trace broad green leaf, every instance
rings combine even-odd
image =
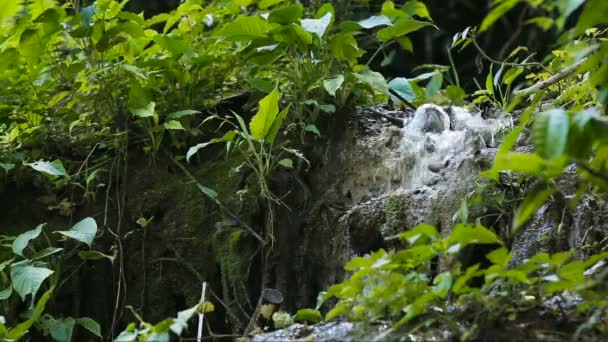
[[[277,163],[286,168],[292,169],[293,167],[293,161],[290,159],[286,158],[279,161],[279,162]]]
[[[171,113],[167,115],[166,120],[172,120],[181,118],[187,116],[191,116],[195,114],[202,113],[199,111],[189,109],[187,110],[183,110]]]
[[[266,137],[272,126],[272,125],[276,118],[279,111],[278,103],[281,95],[277,87],[272,92],[262,99],[259,103],[259,109],[250,122],[250,128],[251,134],[255,139],[262,140]]]
[[[451,85],[447,87],[446,86],[445,93],[446,95],[451,102],[455,104],[460,104],[463,102],[466,95],[465,91],[462,88],[455,85]]]
[[[178,312],[177,318],[173,320],[173,322],[170,326],[171,331],[180,336],[183,330],[187,328],[187,323],[190,318],[197,313],[198,304],[194,307]]]
[[[195,146],[190,147],[186,155],[186,160],[189,161],[191,157],[201,149],[211,144],[222,142],[229,142],[233,140],[236,135],[236,131],[230,131],[220,138],[214,138],[207,142],[195,145]]]
[[[475,225],[457,224],[453,229],[451,233],[448,238],[449,244],[459,244],[463,247],[469,244],[494,244],[494,243],[502,245],[502,241],[497,237],[495,233],[488,229],[480,225]]]
[[[301,20],[301,27],[305,30],[311,33],[315,34],[320,38],[322,38],[330,24],[332,20],[332,14],[329,12],[319,19],[305,19]]]
[[[324,89],[328,92],[329,95],[334,96],[336,95],[336,91],[341,87],[344,81],[344,75],[340,74],[328,79],[325,79],[323,82]]]
[[[360,81],[369,85],[371,89],[375,91],[380,92],[387,95],[389,94],[388,89],[388,85],[384,77],[380,73],[367,69],[366,69],[354,74],[355,77]]]
[[[197,185],[197,186],[202,193],[206,195],[212,199],[216,199],[218,197],[218,193],[212,189],[209,188],[202,185]]]
[[[569,120],[569,115],[562,109],[554,109],[541,114],[536,120],[532,132],[532,137],[537,153],[545,159],[554,159],[562,155],[566,148],[570,123]]]
[[[59,231],[55,232],[73,239],[77,240],[86,244],[90,247],[97,232],[97,226],[96,222],[93,218],[89,217],[82,220],[77,223],[68,231]]]
[[[38,252],[29,259],[31,260],[35,260],[42,259],[46,257],[57,253],[63,250],[63,248],[49,247],[48,247],[43,250],[39,252]]]
[[[288,113],[289,109],[289,106],[279,113],[272,124],[272,125],[266,136],[266,141],[271,144],[275,141],[277,135],[284,121],[284,120]]]
[[[358,48],[357,41],[352,34],[348,33],[339,33],[332,36],[330,40],[330,47],[336,59],[349,62],[352,65],[356,64],[358,57],[363,55],[364,51]]]
[[[78,254],[81,259],[86,260],[97,260],[101,259],[106,258],[113,262],[115,258],[114,256],[107,255],[102,253],[98,251],[80,251]]]
[[[534,189],[528,194],[524,200],[517,209],[514,214],[513,222],[512,227],[512,232],[516,232],[522,225],[526,223],[529,219],[549,198],[556,190],[552,187],[542,190]]]
[[[73,329],[76,321],[72,317],[68,317],[63,319],[52,319],[49,323],[49,331],[54,340],[58,342],[70,342],[72,339]]]
[[[262,0],[258,3],[258,7],[261,9],[266,9],[270,7],[278,4],[283,2],[285,0]]]
[[[155,102],[150,102],[143,108],[133,109],[129,109],[130,112],[134,115],[141,118],[152,117],[154,116],[155,112]]]
[[[293,5],[281,7],[275,9],[269,14],[268,21],[270,23],[277,23],[283,25],[287,25],[296,22],[302,18],[303,12],[303,7],[300,3],[296,5]]]
[[[388,83],[388,87],[397,93],[406,100],[413,101],[416,97],[415,93],[410,83],[406,78],[399,77],[395,78]]]
[[[41,234],[42,230],[46,223],[44,223],[39,225],[34,229],[21,234],[13,241],[12,246],[12,252],[20,256],[24,256],[23,251],[31,240],[37,238]]]
[[[253,79],[248,80],[249,84],[254,88],[263,92],[267,94],[271,92],[275,87],[275,83],[272,82],[267,80],[257,78],[253,78]]]
[[[507,0],[500,2],[500,4],[493,8],[489,14],[485,17],[480,26],[479,32],[482,32],[486,30],[491,26],[506,13],[509,11],[519,3],[522,1],[520,0]]]
[[[29,166],[35,170],[52,176],[67,176],[67,173],[61,161],[57,159],[52,162],[41,160],[30,163],[24,164]]]
[[[13,23],[13,19],[19,12],[22,8],[23,4],[23,0],[4,0],[0,2],[0,27],[5,27]]]
[[[184,128],[180,122],[176,120],[170,120],[162,124],[164,125],[165,129],[174,130],[184,130]]]
[[[608,1],[602,0],[588,0],[578,20],[576,28],[575,35],[579,35],[583,33],[586,29],[593,27],[597,27],[608,23],[608,19],[606,15],[608,12]]]
[[[432,289],[433,293],[442,298],[443,298],[448,294],[453,282],[453,277],[451,273],[446,271],[439,274],[432,280],[434,285]]]
[[[263,18],[256,16],[238,16],[235,20],[231,21],[223,27],[222,34],[227,41],[249,41],[253,39],[259,39],[266,38],[271,28],[270,24]]]
[[[102,338],[100,325],[94,320],[88,317],[82,317],[76,319],[76,323],[95,335],[101,338],[101,336]]]
[[[313,133],[319,136],[321,135],[319,129],[313,124],[308,124],[304,129],[305,131]]]
[[[443,82],[443,78],[442,73],[438,72],[436,72],[431,79],[427,85],[425,89],[425,93],[427,97],[431,97],[435,95],[441,88],[441,86]]]
[[[365,29],[369,29],[374,28],[380,26],[392,26],[392,24],[391,20],[387,17],[383,15],[379,15],[381,16],[372,16],[366,19],[359,21],[358,24],[361,27]]]
[[[131,342],[136,341],[138,336],[138,332],[137,330],[133,331],[128,331],[126,330],[122,332],[114,339],[114,342]]]
[[[11,265],[11,279],[13,287],[23,300],[25,300],[25,296],[32,294],[33,298],[45,279],[49,277],[53,272],[52,270],[42,267],[33,266],[28,262],[24,263],[16,264]]]
[[[406,17],[398,19],[393,26],[381,29],[377,33],[377,37],[379,41],[385,42],[397,37],[400,37],[412,32],[416,31],[424,27],[431,26],[435,26],[429,22],[416,20],[411,18],[404,18]]]
[[[317,310],[306,308],[307,309],[302,309],[298,310],[294,318],[295,321],[300,321],[316,323],[322,322],[323,318],[320,312]]]
[[[494,95],[493,73],[493,65],[491,65],[490,68],[488,75],[487,73],[485,84],[488,94],[493,95]]]
[[[399,236],[402,239],[406,241],[411,245],[415,245],[419,242],[423,243],[427,243],[428,240],[432,241],[436,241],[440,236],[437,230],[434,226],[426,224],[420,224],[415,227],[407,231],[400,233]]]
[[[13,289],[12,285],[9,284],[9,287],[1,291],[0,292],[0,300],[5,300],[9,298],[11,296]]]

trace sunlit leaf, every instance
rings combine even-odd
[[[59,231],[55,232],[68,237],[77,240],[86,244],[90,247],[94,239],[97,232],[97,223],[92,217],[88,217],[76,223],[69,231]]]
[[[30,241],[38,237],[41,233],[43,228],[46,224],[39,224],[35,229],[25,232],[21,234],[13,241],[12,246],[12,252],[18,255],[23,256],[23,250],[26,248]]]
[[[251,120],[250,127],[251,135],[256,139],[263,140],[271,129],[272,125],[276,118],[279,111],[278,103],[281,95],[277,87],[272,92],[262,99],[259,103],[259,109],[258,111]]]
[[[37,161],[30,163],[24,164],[29,166],[35,170],[52,176],[67,176],[67,173],[61,161],[57,159],[51,162],[42,160]]]

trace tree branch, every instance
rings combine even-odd
[[[583,64],[588,60],[590,56],[599,50],[600,45],[598,44],[588,51],[585,56],[575,63],[563,69],[559,72],[550,77],[545,80],[527,88],[522,89],[514,92],[514,96],[522,96],[524,97],[536,92],[544,89],[562,80],[571,75]]]

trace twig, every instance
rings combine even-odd
[[[482,57],[492,63],[502,65],[508,66],[517,67],[536,66],[541,68],[550,73],[552,72],[546,68],[542,63],[536,62],[527,62],[519,63],[500,61],[493,58],[486,54],[484,50],[480,47],[476,40],[473,34],[470,38],[474,46],[478,51]]]
[[[198,329],[197,336],[197,340],[198,342],[202,341],[203,326],[204,316],[204,310],[201,310],[201,313],[199,313]],[[207,282],[203,282],[202,287],[202,291],[201,296],[200,303],[204,303],[205,301],[206,294]]]
[[[524,97],[536,92],[544,89],[562,80],[571,75],[583,64],[588,60],[591,55],[599,50],[600,46],[599,44],[588,51],[585,56],[575,63],[563,69],[559,72],[550,77],[545,80],[527,88],[522,89],[514,92],[514,95]]]
[[[374,114],[382,117],[388,120],[390,123],[395,125],[401,128],[403,127],[403,120],[399,118],[391,116],[370,108],[369,111]]]
[[[214,197],[206,193],[203,194],[213,201],[220,209],[227,213],[230,217],[236,221],[257,239],[264,246],[266,242],[255,230],[233,213]],[[202,187],[202,184],[180,163],[173,157],[169,155],[169,157],[189,178],[199,186]]]

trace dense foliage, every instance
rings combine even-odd
[[[119,270],[116,305],[122,302],[122,218],[129,161],[143,152],[151,168],[163,161],[177,164],[196,184],[201,193],[226,211],[213,184],[200,184],[182,164],[203,162],[202,152],[223,143],[225,155],[238,159],[255,177],[255,190],[270,214],[263,232],[250,231],[266,254],[274,244],[273,214],[277,206],[285,205],[269,182],[278,169],[298,170],[310,164],[302,150],[327,133],[320,130],[319,121],[352,106],[391,102],[398,106],[414,106],[427,102],[487,106],[512,112],[517,125],[501,144],[493,168],[484,174],[491,185],[504,173],[518,173],[533,185],[514,214],[512,232],[520,228],[555,191],[556,180],[567,166],[575,165],[580,181],[577,199],[586,193],[608,190],[608,122],[605,117],[608,100],[608,5],[606,1],[494,0],[491,11],[479,26],[468,28],[454,36],[450,54],[463,49],[476,49],[490,68],[483,85],[470,95],[461,87],[457,65],[424,65],[416,76],[387,79],[370,67],[381,57],[386,65],[395,57],[388,49],[414,50],[411,34],[421,29],[437,29],[426,6],[421,1],[384,2],[376,14],[356,22],[339,11],[352,5],[350,1],[306,5],[292,0],[184,0],[175,10],[150,17],[124,10],[128,0],[17,0],[0,2],[0,187],[10,183],[29,183],[58,195],[49,208],[71,220],[75,207],[104,200],[106,205],[99,231],[94,218],[75,219],[71,229],[55,226],[48,236],[44,224],[26,233],[0,235],[0,339],[17,340],[33,332],[61,341],[70,341],[76,325],[101,338],[102,330],[92,317],[52,317],[44,309],[69,274],[62,274],[62,264],[87,260],[116,263]],[[492,266],[483,269],[476,265],[463,270],[457,262],[447,262],[445,273],[431,274],[431,260],[449,260],[468,244],[503,244],[491,230],[463,221],[443,240],[432,226],[419,226],[401,234],[409,248],[399,251],[381,251],[352,260],[346,268],[354,273],[348,280],[329,289],[322,301],[334,296],[340,300],[325,316],[326,321],[338,316],[370,323],[381,319],[393,322],[390,333],[407,326],[415,330],[438,325],[464,338],[477,336],[484,324],[512,318],[558,296],[577,295],[581,302],[569,314],[579,326],[576,336],[590,329],[606,333],[603,323],[608,305],[600,279],[585,278],[585,271],[607,255],[598,253],[587,260],[573,260],[571,253],[539,254],[513,269],[509,265],[509,252],[499,247],[488,256]],[[515,47],[505,60],[495,60],[477,42],[495,23],[519,5],[530,9],[526,23],[560,34],[551,54],[540,59],[525,47]],[[155,325],[143,321],[124,327],[114,327],[116,312],[106,337],[123,330],[120,341],[168,339],[170,331],[179,336],[192,316],[213,311],[211,303],[203,303]],[[530,128],[535,150],[530,153],[512,152],[516,139]],[[107,232],[115,245],[109,250],[97,250],[93,238]],[[118,213],[116,223],[107,220],[108,198]],[[484,284],[477,288],[468,286],[470,279],[484,276]],[[317,321],[322,316],[312,309],[299,314],[311,316]],[[149,221],[137,221],[143,229]]]

